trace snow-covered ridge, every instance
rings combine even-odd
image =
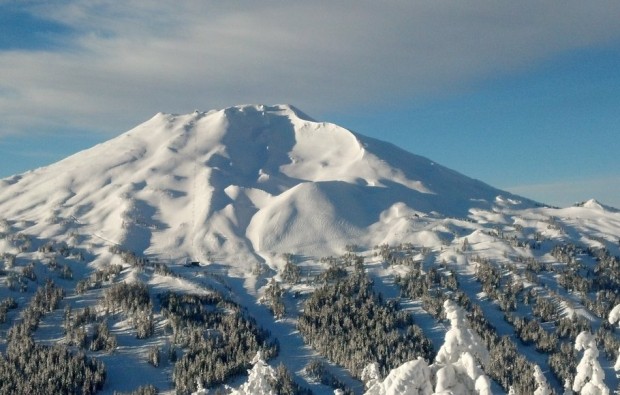
[[[51,237],[64,231],[63,227],[48,227],[49,223],[73,221],[97,237],[141,253],[178,258],[188,256],[201,260],[213,258],[230,262],[254,262],[268,260],[271,254],[290,251],[305,253],[339,251],[347,242],[371,246],[381,241],[373,230],[393,226],[418,212],[466,217],[471,208],[492,208],[498,195],[506,196],[501,202],[517,207],[531,203],[472,179],[389,144],[357,134],[334,124],[315,121],[292,106],[244,105],[206,112],[195,112],[183,115],[159,114],[124,134],[52,165],[0,181],[0,208],[5,218],[33,221],[33,233]],[[399,207],[400,217],[393,217],[394,207]]]

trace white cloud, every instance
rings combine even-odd
[[[416,98],[459,90],[481,79],[530,67],[567,51],[594,46],[603,46],[620,39],[620,25],[617,20],[620,4],[614,1],[591,3],[567,1],[561,3],[532,1],[512,2],[471,1],[466,3],[427,1],[258,2],[254,1],[217,2],[213,1],[128,1],[124,2],[75,0],[40,4],[31,11],[71,26],[76,33],[67,37],[68,47],[61,52],[25,51],[0,52],[0,134],[67,125],[92,130],[120,132],[158,111],[185,112],[251,102],[291,102],[310,113],[377,103],[384,105],[406,98]]]

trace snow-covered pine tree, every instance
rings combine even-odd
[[[231,395],[278,395],[273,385],[276,380],[276,371],[264,361],[261,351],[258,351],[256,355],[252,361],[253,365],[252,369],[248,371],[249,375],[248,380],[237,389],[232,391]]]
[[[367,365],[363,370],[361,374],[360,378],[365,384],[365,386],[368,390],[376,384],[379,383],[381,379],[378,364],[374,362]]]
[[[534,377],[536,381],[537,387],[533,395],[552,395],[552,391],[541,369],[538,365],[534,365]]]
[[[583,356],[577,367],[576,375],[574,379],[572,389],[580,393],[580,395],[608,395],[610,392],[604,382],[605,375],[603,370],[598,361],[599,352],[597,348],[595,338],[591,333],[584,331],[579,334],[575,341],[575,349],[579,351],[583,350]]]
[[[611,325],[613,325],[617,323],[620,325],[620,304],[617,304],[611,311],[609,315],[608,320]],[[614,370],[619,374],[620,374],[620,347],[619,349],[619,355],[616,362],[614,366]]]
[[[438,352],[434,364],[430,367],[436,373],[435,393],[490,393],[490,383],[485,385],[488,381],[479,364],[486,365],[489,359],[489,354],[484,342],[477,333],[470,328],[464,312],[453,300],[445,300],[444,309],[451,326],[446,334],[444,343]]]
[[[376,380],[368,389],[365,395],[433,395],[432,382],[432,374],[426,361],[419,356],[416,360],[409,361],[390,371],[387,377],[382,381]]]

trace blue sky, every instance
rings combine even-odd
[[[48,164],[122,133],[159,112],[183,113],[246,103],[292,103],[316,119],[332,121],[360,133],[383,139],[482,181],[550,204],[565,206],[591,197],[620,208],[620,2],[605,2],[503,2],[471,1],[466,4],[431,1],[256,2],[248,1],[126,2],[69,0],[59,1],[0,1],[0,178]]]

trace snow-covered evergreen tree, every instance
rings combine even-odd
[[[418,359],[407,362],[397,368],[392,370],[385,379],[381,382],[377,380],[367,391],[365,395],[433,395],[432,382],[432,374],[428,365],[421,356]]]
[[[611,311],[608,318],[609,323],[613,325],[617,323],[620,325],[620,304],[617,304]],[[619,373],[620,373],[620,347],[619,349],[619,355],[616,362],[614,366],[615,371]]]
[[[481,375],[476,379],[475,386],[475,390],[477,394],[482,395],[493,395],[492,391],[491,390],[491,382],[489,378],[485,375]]]
[[[534,365],[534,377],[536,381],[537,387],[533,395],[551,395],[552,391],[541,369],[538,365]]]
[[[583,350],[583,356],[577,367],[576,375],[574,379],[572,389],[578,392],[582,395],[608,395],[610,392],[604,382],[605,375],[603,370],[598,361],[599,354],[594,337],[591,333],[584,331],[577,336],[575,343],[575,349],[579,351]]]
[[[197,390],[190,395],[206,395],[207,393],[207,389],[205,389],[200,379],[197,379]]]
[[[260,351],[259,350],[252,361],[253,365],[252,369],[248,371],[249,375],[248,380],[237,389],[232,391],[230,395],[277,395],[277,391],[272,387],[276,380],[276,371],[265,362]]]
[[[437,355],[434,364],[429,367],[422,358],[410,361],[391,371],[384,381],[379,381],[378,372],[374,372],[372,364],[366,367],[363,372],[363,377],[367,377],[367,390],[366,395],[393,395],[404,394],[429,395],[468,394],[491,395],[491,381],[483,372],[479,365],[488,363],[489,353],[479,335],[470,328],[464,312],[455,302],[448,300],[444,303],[444,309],[452,327],[446,334],[445,340]],[[433,392],[433,382],[436,386]]]
[[[609,320],[610,324],[620,323],[620,304],[618,304],[611,310],[609,316]]]
[[[444,343],[438,352],[431,369],[436,372],[435,392],[440,394],[457,393],[476,393],[483,394],[490,393],[490,383],[479,366],[480,363],[485,364],[489,361],[489,354],[483,341],[477,333],[470,328],[464,312],[454,301],[446,300],[444,304],[444,309],[451,326],[450,330],[446,333]]]
[[[372,387],[380,381],[381,377],[380,378],[379,368],[376,362],[373,362],[366,366],[363,370],[361,374],[360,379],[365,383],[365,387],[368,389]]]

